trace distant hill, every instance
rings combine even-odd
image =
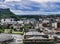
[[[5,8],[5,9],[0,8],[0,19],[3,18],[16,18],[17,16],[13,13],[11,12],[9,8]]]
[[[42,15],[38,14],[40,15],[16,15],[21,18],[26,18],[24,17],[29,18],[38,18],[49,17],[60,17],[60,14],[56,14],[46,15]]]
[[[0,8],[0,19],[3,18],[16,18],[14,19],[19,20],[21,18],[36,18],[37,19],[42,18],[46,17],[44,18],[49,17],[60,17],[60,14],[56,14],[48,15],[15,15],[15,14],[11,12],[9,8],[5,8],[5,9]]]

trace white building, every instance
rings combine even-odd
[[[22,24],[25,23],[21,20],[16,22],[18,22],[18,24]]]
[[[1,19],[1,23],[4,23],[5,22],[4,19]]]
[[[50,21],[45,19],[41,22],[46,23]]]
[[[52,22],[52,27],[57,28],[57,22],[53,23]]]
[[[18,44],[22,44],[23,42],[23,36],[18,34],[12,34],[12,37],[14,37],[14,42],[11,44],[15,43]]]
[[[6,19],[1,19],[1,23],[10,23],[14,22],[14,18],[4,18]]]

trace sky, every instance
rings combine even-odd
[[[60,14],[60,0],[0,0],[0,8],[10,8],[10,12],[11,11],[17,15],[29,15],[30,14],[32,15],[35,14],[33,15],[38,14],[46,14],[44,15],[53,14]]]

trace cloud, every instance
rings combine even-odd
[[[21,4],[17,3],[14,5],[12,10],[16,10],[12,12],[15,12],[15,14],[23,14],[21,13],[26,14],[33,14],[34,12],[34,14],[47,13],[45,14],[51,13],[55,13],[53,12],[58,13],[60,12],[60,3],[58,2],[46,2],[42,3],[44,2],[40,3],[31,1],[22,1],[24,2],[19,3]]]
[[[59,11],[60,10],[59,7],[60,7],[60,3],[56,2],[50,2],[44,3],[40,3],[28,1],[25,2],[25,1],[21,3],[14,3],[16,4],[12,3],[10,4],[9,2],[8,5],[9,6],[14,10],[15,8],[15,10],[28,11],[40,11],[45,12],[43,11],[48,12]],[[28,5],[28,3],[29,3],[29,4]]]
[[[56,14],[60,14],[60,12],[46,12],[34,11],[30,11],[32,12],[28,11],[24,11],[16,10],[18,11],[14,10],[11,10],[12,12],[18,15],[47,15]]]
[[[24,14],[41,14],[39,13],[43,14],[41,13],[46,14],[55,13],[53,12],[58,13],[60,13],[60,1],[56,0],[51,1],[53,0],[5,0],[5,2],[4,3],[0,3],[0,8],[5,8],[3,7],[7,8],[6,7],[10,8],[10,10],[16,14],[21,14],[19,15]]]
[[[29,1],[41,2],[60,2],[60,0],[31,0]],[[25,0],[5,0],[6,2],[9,1],[27,1]]]
[[[60,2],[60,0],[32,0],[30,1],[41,2]]]
[[[14,1],[22,1],[20,0],[5,0],[5,2]]]
[[[0,2],[4,2],[6,0],[0,0]]]

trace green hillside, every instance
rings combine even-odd
[[[8,17],[6,18],[14,17],[16,15],[13,13],[8,9],[1,9],[0,7],[0,19],[3,18]]]

